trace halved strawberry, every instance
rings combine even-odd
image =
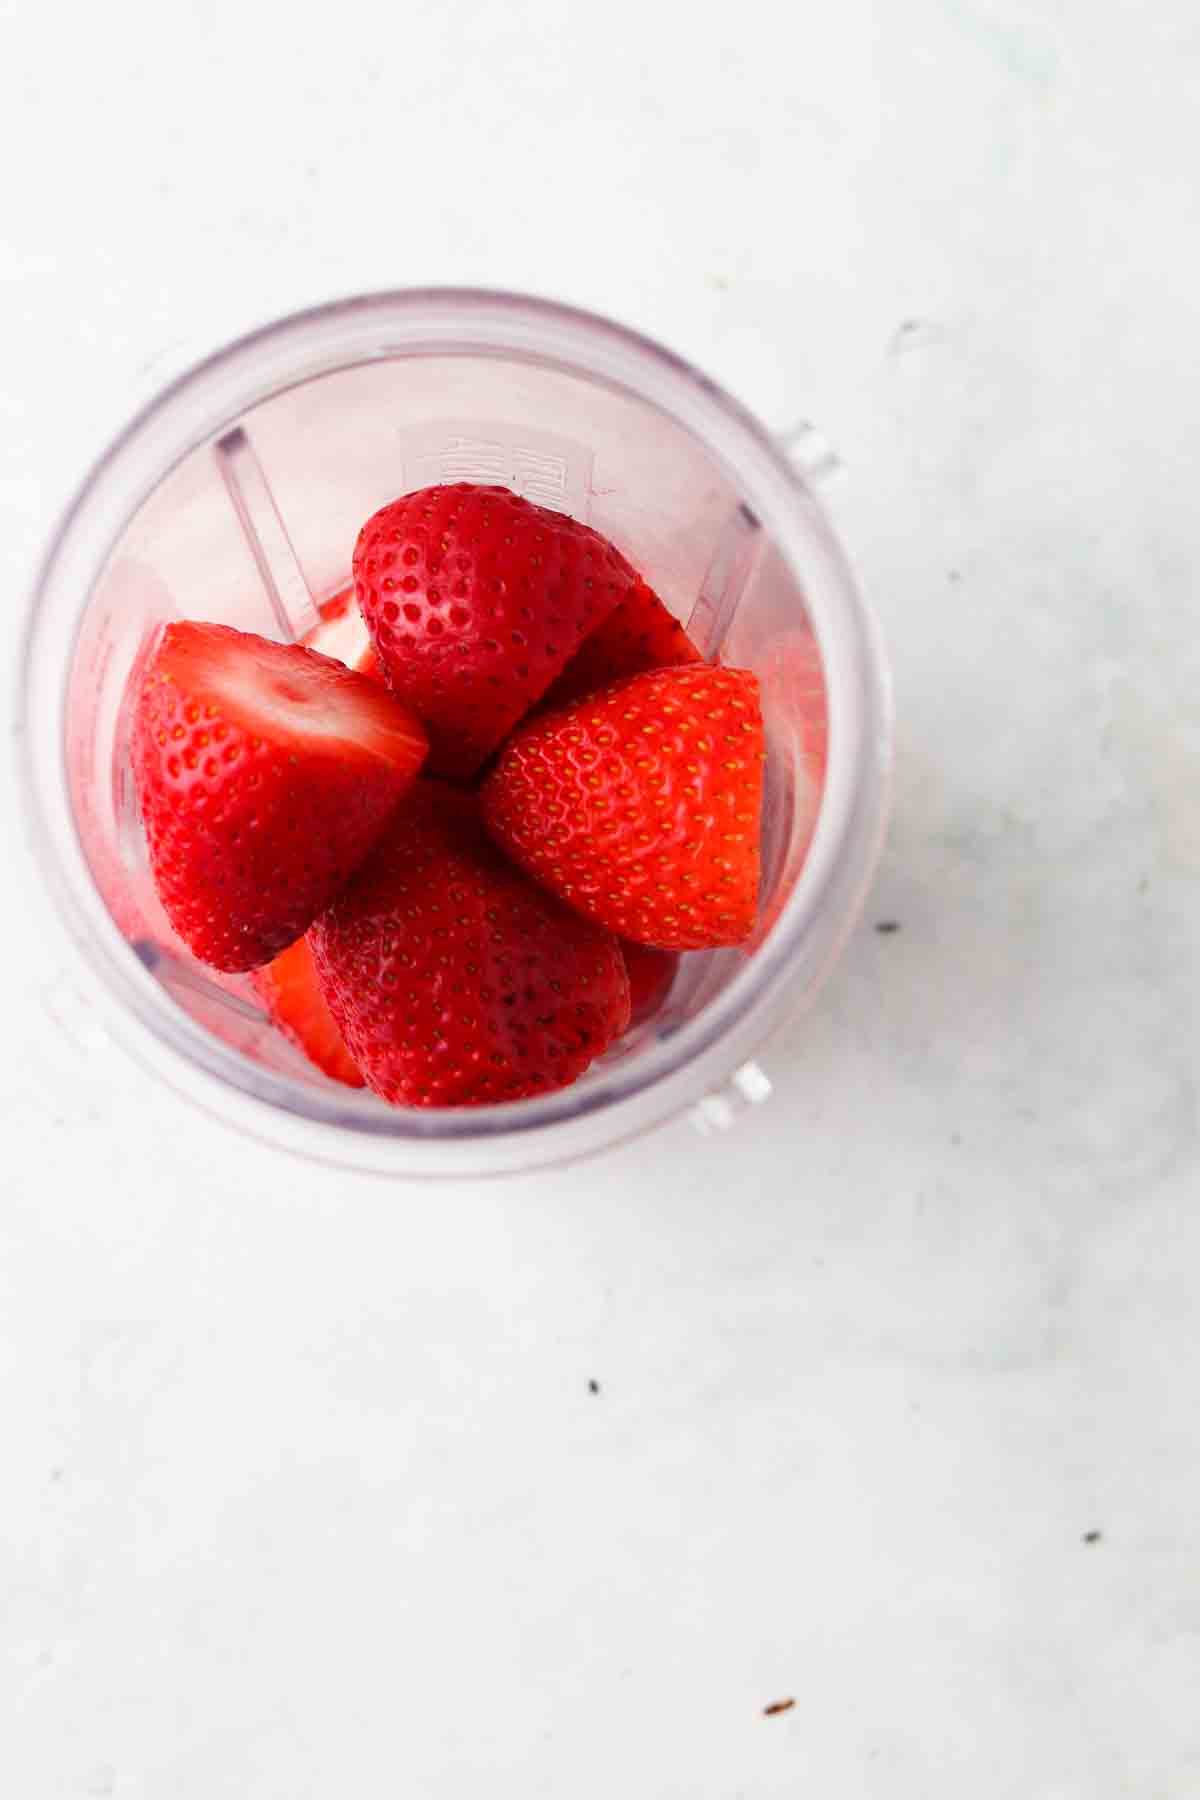
[[[686,665],[704,660],[682,625],[644,581],[639,580],[635,588],[612,610],[607,619],[588,636],[544,697],[544,707],[558,707],[625,678],[654,668]]]
[[[220,626],[187,622],[168,624],[145,669],[133,716],[132,759],[155,884],[171,923],[198,958],[226,971],[244,970],[268,961],[300,936],[363,860],[423,761],[427,744],[418,721],[374,683],[317,653]]]
[[[574,518],[532,504],[502,487],[461,483],[408,493],[377,512],[362,529],[354,554],[355,591],[392,691],[422,719],[430,733],[430,770],[456,780],[468,780],[524,714],[537,702],[583,641],[639,583],[636,573],[612,545]]]
[[[756,918],[764,738],[756,678],[748,672],[698,665],[644,673],[526,723],[508,742],[482,788],[483,818],[496,840],[521,866],[586,916],[633,941],[679,950],[738,944],[750,934]]]
[[[327,1075],[349,1086],[362,1088],[365,1084],[346,1047],[319,984],[307,938],[301,938],[269,963],[253,971],[249,978],[277,1028]]]
[[[319,621],[301,640],[305,646],[337,660],[382,685],[386,685],[384,674],[356,600],[352,583],[319,606]]]
[[[373,1090],[388,1101],[417,1106],[458,1106],[516,1099],[567,1085],[628,1025],[630,987],[619,947],[610,933],[587,922],[531,882],[500,855],[481,827],[475,797],[425,779],[415,784],[370,858],[308,933],[321,986],[353,1058]]]
[[[655,1013],[674,979],[680,961],[677,953],[621,939],[620,946],[630,984],[631,1024],[641,1023]]]
[[[374,644],[368,639],[353,663],[351,667],[385,689],[388,685],[384,668]]]

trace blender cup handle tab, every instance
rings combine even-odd
[[[772,1093],[772,1081],[757,1062],[748,1061],[737,1069],[723,1088],[708,1093],[693,1107],[689,1116],[695,1129],[706,1136],[726,1131],[748,1110],[763,1103]]]
[[[825,436],[810,420],[802,419],[776,434],[776,441],[789,459],[800,469],[812,485],[822,487],[835,481],[845,473],[845,465]]]

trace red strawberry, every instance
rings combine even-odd
[[[418,781],[376,850],[308,935],[322,988],[354,1059],[372,1089],[391,1102],[425,1106],[469,1105],[521,1098],[569,1084],[626,1028],[629,1017],[629,981],[614,937],[568,910],[504,860],[481,829],[475,797],[434,782]]]
[[[387,679],[384,668],[374,644],[368,639],[352,665],[356,671],[366,676],[378,685],[387,687]]]
[[[382,668],[356,601],[352,584],[322,604],[319,609],[319,622],[301,639],[305,646],[331,657],[382,685],[386,685]]]
[[[763,740],[757,681],[750,673],[701,665],[644,673],[526,724],[507,744],[482,789],[483,818],[497,841],[532,875],[588,917],[635,941],[669,949],[711,948],[743,942],[754,926],[758,886]]]
[[[364,1087],[363,1077],[352,1060],[321,990],[307,939],[301,938],[270,963],[252,972],[250,979],[278,1029],[295,1044],[317,1067],[334,1079],[353,1087]]]
[[[581,643],[637,585],[637,575],[615,548],[581,522],[535,505],[501,487],[460,483],[407,494],[376,513],[361,530],[353,558],[357,597],[392,691],[422,719],[430,732],[430,770],[458,780],[469,779],[552,682]]]
[[[217,624],[171,623],[148,662],[133,714],[132,759],[155,884],[171,923],[196,956],[222,970],[240,971],[268,961],[300,936],[362,861],[421,764],[426,746],[421,726],[376,684],[309,649],[279,644]]]
[[[640,1023],[655,1013],[673,981],[679,962],[678,954],[623,939],[620,945],[630,984],[631,1024]]]
[[[654,668],[686,665],[703,660],[684,627],[641,579],[598,628],[589,635],[545,696],[544,705],[555,708],[623,679]]]

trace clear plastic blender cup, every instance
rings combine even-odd
[[[348,1167],[404,1174],[488,1174],[574,1159],[688,1110],[703,1129],[719,1129],[771,1090],[753,1054],[777,1023],[816,991],[854,921],[877,857],[885,816],[890,737],[889,691],[880,641],[805,471],[725,393],[665,349],[600,318],[518,295],[413,289],[338,303],[285,320],[232,345],[173,384],[134,421],[93,471],[60,526],[35,586],[25,648],[18,728],[35,847],[80,963],[82,986],[107,1026],[146,1066],[223,1118],[292,1150]],[[355,534],[372,511],[404,490],[455,479],[506,483],[538,503],[575,514],[612,539],[685,623],[705,654],[759,675],[767,736],[761,922],[746,949],[685,957],[665,1004],[572,1087],[533,1099],[466,1110],[402,1110],[327,1079],[268,1025],[247,979],[216,976],[190,958],[168,927],[150,882],[127,758],[129,676],[167,619],[211,619],[286,640],[309,633],[323,601],[346,586]]]

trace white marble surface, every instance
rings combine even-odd
[[[703,1144],[681,1125],[570,1176],[431,1191],[357,1182],[227,1137],[113,1058],[80,1056],[47,1016],[44,899],[18,851],[6,857],[0,1240],[0,1792],[17,1800],[382,1800],[383,1796],[686,1800],[1185,1800],[1200,1793],[1197,1028],[1200,721],[1196,165],[1200,24],[1193,0],[913,0],[679,10],[647,2],[344,4],[322,18],[252,4],[73,8],[1,0],[0,556],[10,615],[68,485],[134,405],[189,359],[251,323],[333,293],[408,281],[528,286],[609,311],[677,344],[778,426],[816,416],[850,464],[838,506],[892,644],[901,706],[896,821],[870,912],[821,1003],[772,1052],[776,1097],[743,1131]],[[17,831],[6,765],[0,827]]]

